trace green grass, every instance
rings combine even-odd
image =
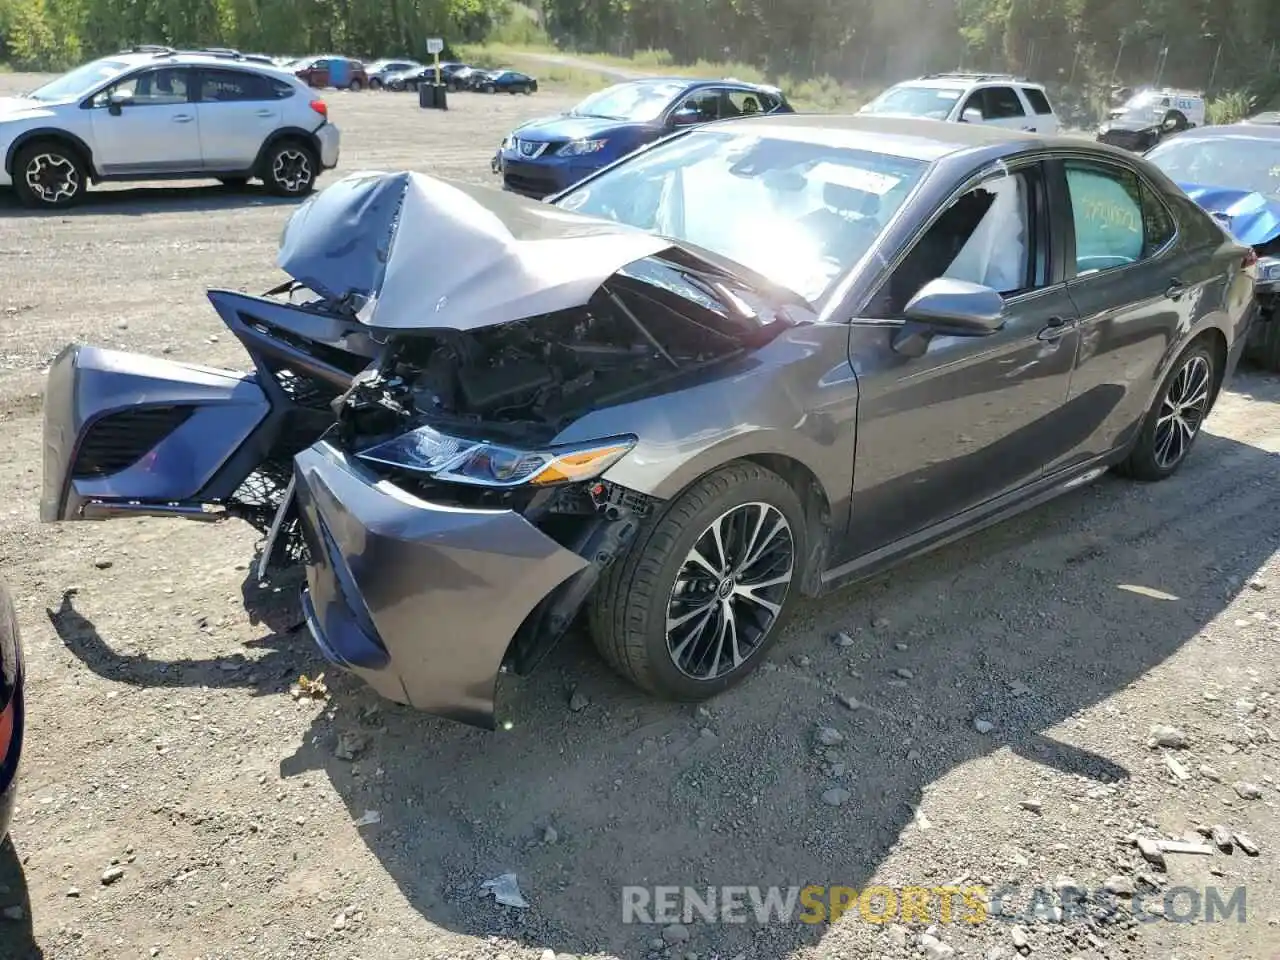
[[[599,54],[585,54],[559,50],[546,43],[518,44],[492,42],[487,44],[460,48],[458,53],[469,62],[489,68],[508,67],[530,73],[550,85],[573,91],[588,92],[599,89],[614,82],[611,78],[583,68],[548,63],[528,55],[535,54],[562,56],[638,73],[713,78],[733,77],[747,82],[771,82],[781,87],[796,110],[804,112],[845,113],[853,112],[870,98],[867,93],[844,85],[829,76],[800,80],[785,76],[770,78],[757,68],[745,63],[701,61],[691,64],[676,64],[668,50],[643,50],[628,58]]]

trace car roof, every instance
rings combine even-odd
[[[129,52],[116,55],[109,55],[98,59],[109,62],[124,63],[127,69],[151,65],[211,66],[246,69],[282,79],[291,80],[295,79],[293,73],[283,69],[278,65],[255,60],[195,52],[177,52],[169,54],[157,53],[137,53]]]
[[[1016,153],[1035,145],[1095,153],[1101,156],[1132,155],[1076,137],[1043,136],[984,124],[952,123],[938,120],[850,115],[798,114],[773,114],[729,119],[705,125],[699,129],[741,130],[837,147],[860,149],[929,162],[957,153],[986,148],[994,156]]]
[[[1239,123],[1227,125],[1213,125],[1191,128],[1170,138],[1166,142],[1189,140],[1242,139],[1280,141],[1280,125]]]
[[[682,86],[686,91],[711,86],[733,86],[753,90],[778,94],[782,93],[779,87],[770,84],[751,81],[746,81],[731,77],[721,78],[701,78],[673,75],[666,76],[650,76],[619,80],[614,86],[634,84],[665,84]]]
[[[908,86],[935,89],[969,88],[982,85],[1017,86],[1044,89],[1043,84],[1011,76],[991,75],[943,74],[945,75],[928,76],[905,80],[892,85],[896,87]]]

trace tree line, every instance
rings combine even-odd
[[[625,55],[657,49],[679,64],[706,61],[747,64],[770,76],[797,79],[826,76],[852,87],[955,68],[1010,71],[1063,86],[1163,83],[1213,91],[1248,90],[1269,97],[1280,69],[1280,3],[1275,0],[532,0],[534,19],[558,45],[571,50]],[[221,45],[272,53],[340,52],[358,56],[423,55],[427,36],[444,36],[451,44],[482,41],[511,16],[511,0],[0,0],[0,59],[20,69],[57,68],[142,41],[180,46]]]

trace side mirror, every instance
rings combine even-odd
[[[681,108],[671,115],[671,125],[675,127],[694,125],[700,122],[700,115],[695,108],[682,108]]]
[[[984,117],[980,109],[974,108],[967,108],[962,113],[960,121],[967,123],[975,123],[980,124],[984,122]]]
[[[921,356],[929,340],[936,335],[965,336],[987,336],[999,330],[1004,324],[1004,300],[998,292],[986,286],[949,278],[938,278],[928,283],[909,301],[904,310],[906,324],[895,338],[893,349],[909,356]]]
[[[109,113],[114,116],[121,115],[123,107],[133,103],[133,92],[126,90],[117,90],[110,93],[107,103]]]

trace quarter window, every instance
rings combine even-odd
[[[1046,95],[1042,90],[1032,87],[1024,87],[1022,91],[1033,110],[1038,115],[1049,115],[1053,112]]]
[[[1135,263],[1158,252],[1174,237],[1176,226],[1166,206],[1132,171],[1107,165],[1067,161],[1066,175],[1073,212],[1075,235],[1077,274],[1085,274]]]
[[[1153,255],[1166,246],[1175,236],[1176,228],[1173,218],[1168,208],[1152,188],[1144,182],[1139,184],[1144,224],[1144,256]]]

